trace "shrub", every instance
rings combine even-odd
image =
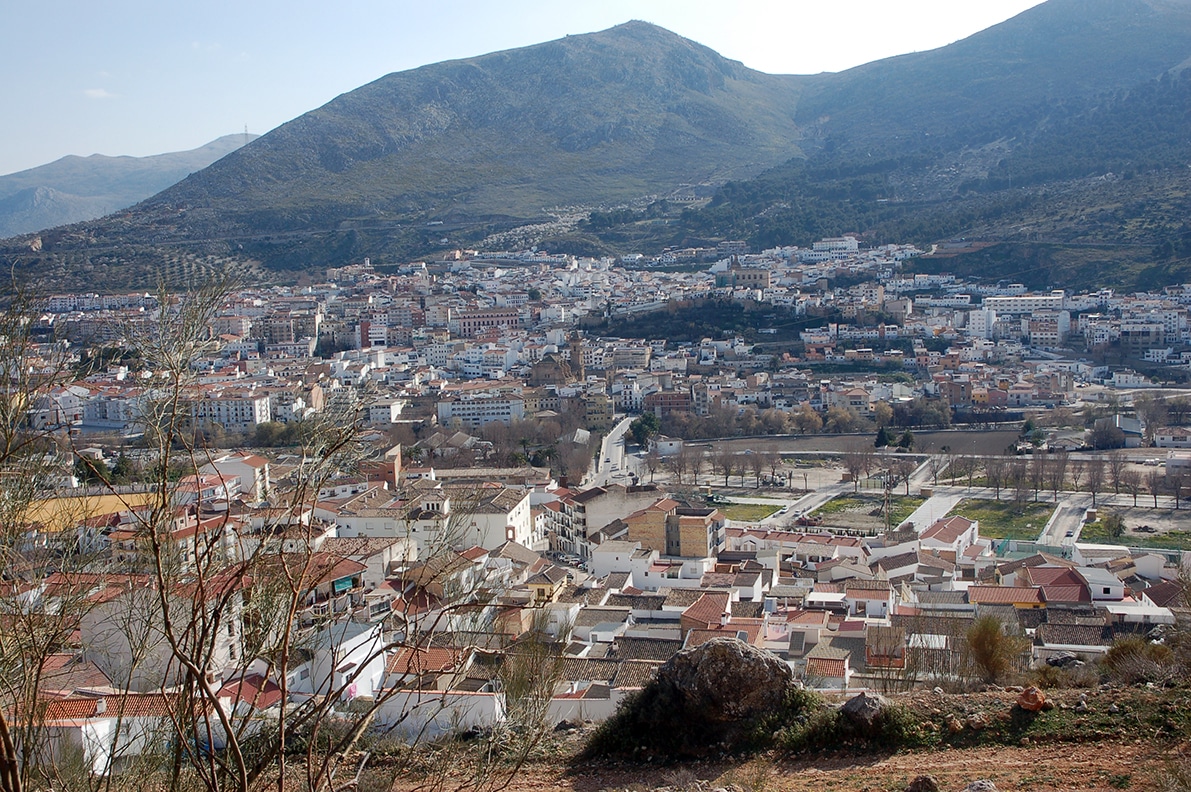
[[[983,616],[976,619],[968,629],[966,635],[968,660],[975,674],[984,681],[991,684],[999,681],[1017,668],[1017,664],[1022,653],[1028,649],[1028,643],[1023,637],[1008,633],[1000,620],[993,616]]]
[[[1044,689],[1087,688],[1096,686],[1100,681],[1100,675],[1096,666],[1088,664],[1064,668],[1044,664],[1030,671],[1030,682],[1037,687]]]
[[[864,750],[876,748],[894,749],[921,745],[923,740],[919,722],[909,710],[902,706],[888,705],[877,715],[870,728],[862,730],[840,711],[832,708],[823,708],[816,711],[803,721],[787,728],[779,735],[781,748],[797,753],[806,752],[818,752],[847,746]]]
[[[1133,635],[1116,640],[1101,660],[1101,667],[1111,679],[1128,684],[1140,682],[1162,682],[1173,678],[1177,666],[1174,653],[1170,648],[1164,645],[1150,642],[1140,635]]]

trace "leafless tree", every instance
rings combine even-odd
[[[1114,450],[1105,456],[1107,465],[1108,479],[1112,486],[1115,494],[1119,495],[1122,484],[1122,474],[1126,469],[1128,462],[1127,457],[1119,450]]]
[[[1009,478],[1014,490],[1014,500],[1020,503],[1028,500],[1029,480],[1029,474],[1027,461],[1022,457],[1016,457],[1009,463]]]
[[[1058,500],[1058,493],[1064,486],[1066,478],[1066,473],[1069,461],[1069,456],[1067,450],[1061,450],[1051,453],[1048,457],[1048,478],[1056,503]]]
[[[781,453],[775,448],[768,449],[764,456],[766,465],[769,470],[772,482],[776,484],[778,480],[778,473],[781,469],[783,463]]]
[[[1121,485],[1126,491],[1132,495],[1134,508],[1137,506],[1137,499],[1142,487],[1143,482],[1141,474],[1135,469],[1128,468],[1121,473]]]
[[[753,453],[745,460],[756,481],[756,488],[761,487],[761,477],[767,466],[767,459],[765,454],[761,453]]]
[[[1081,484],[1087,470],[1087,462],[1081,458],[1076,457],[1071,459],[1069,464],[1070,474],[1070,478],[1074,491],[1079,492],[1081,489]]]
[[[964,469],[967,480],[967,484],[969,491],[972,489],[976,475],[982,468],[980,460],[975,457],[967,457],[964,463]]]
[[[1044,487],[1046,482],[1047,462],[1046,456],[1037,449],[1030,460],[1030,465],[1029,476],[1034,495],[1034,501],[1037,502],[1039,498],[1039,492]]]
[[[1134,404],[1138,416],[1143,423],[1145,441],[1147,445],[1152,445],[1156,431],[1166,425],[1168,414],[1166,400],[1158,395],[1143,394],[1135,397]]]
[[[900,458],[895,464],[893,469],[896,475],[904,485],[905,489],[905,495],[909,497],[910,491],[910,484],[913,473],[917,466],[912,459]]]
[[[954,462],[954,457],[947,451],[943,451],[938,454],[933,454],[929,456],[928,466],[929,472],[932,478],[932,486],[938,486],[939,475],[950,468]]]
[[[650,450],[642,460],[644,466],[649,475],[651,484],[653,482],[656,471],[662,467],[663,460],[659,452],[655,448]]]
[[[724,445],[721,445],[713,452],[712,461],[713,468],[724,476],[724,486],[726,489],[729,485],[729,477],[737,470],[739,463],[736,452]]]
[[[1000,500],[1001,488],[1005,485],[1006,467],[1006,461],[1004,457],[998,456],[991,456],[986,459],[984,464],[987,483],[990,487],[994,488],[996,500]]]
[[[861,478],[872,469],[876,456],[873,450],[865,448],[855,448],[844,453],[841,458],[842,467],[849,474],[854,485],[854,492],[858,491]]]
[[[1105,477],[1106,467],[1104,459],[1099,457],[1095,457],[1088,462],[1086,471],[1087,475],[1087,486],[1092,496],[1092,506],[1096,506],[1098,493],[1103,489],[1105,482]]]
[[[1153,504],[1154,508],[1158,508],[1158,495],[1162,493],[1165,487],[1165,478],[1161,471],[1155,469],[1148,471],[1145,477],[1145,483],[1147,488],[1153,499]]]
[[[56,531],[70,546],[36,549],[42,566],[27,564],[29,514],[35,499],[44,498],[52,477],[36,471],[54,456],[47,437],[28,432],[29,398],[13,398],[23,372],[44,371],[32,346],[4,357],[8,387],[0,401],[0,550],[6,570],[20,568],[42,580],[51,561],[58,571],[37,606],[56,620],[30,619],[31,631],[0,629],[0,685],[8,686],[0,715],[0,792],[23,792],[41,762],[31,761],[45,733],[34,714],[40,706],[47,653],[83,624],[115,683],[162,701],[162,753],[142,753],[146,768],[132,779],[149,787],[231,792],[302,787],[307,792],[337,792],[361,739],[385,709],[395,707],[386,717],[401,723],[415,714],[401,703],[413,681],[401,678],[379,687],[373,697],[345,705],[356,679],[332,657],[331,670],[302,698],[293,697],[297,664],[324,630],[346,629],[354,623],[330,617],[340,610],[372,609],[363,590],[332,588],[330,577],[341,559],[316,550],[326,528],[311,516],[321,488],[333,475],[358,471],[363,451],[357,435],[358,417],[350,403],[306,419],[287,488],[276,493],[259,526],[226,510],[205,516],[186,507],[188,490],[175,480],[173,471],[194,472],[211,460],[192,407],[193,363],[210,349],[209,324],[227,292],[214,283],[175,298],[162,294],[160,315],[132,342],[155,377],[141,414],[151,482],[137,497],[108,485],[106,494],[121,501],[129,545],[126,573],[109,562],[85,568],[87,532]],[[386,658],[397,651],[425,651],[432,633],[442,633],[447,621],[490,611],[482,585],[448,575],[462,547],[482,488],[449,493],[461,507],[440,513],[438,538],[426,538],[425,553],[408,581],[422,591],[436,585],[438,604],[431,610],[393,614],[402,627],[388,635],[377,623],[367,628],[357,668],[385,668]],[[487,756],[522,761],[544,732],[541,718],[556,678],[543,660],[526,677],[535,680],[536,692],[505,692],[507,713],[527,720],[494,728]],[[257,696],[271,684],[281,694],[275,710],[263,721],[256,713]],[[0,330],[0,344],[23,343],[19,324]],[[108,762],[130,752],[117,728]],[[201,517],[207,522],[194,543],[179,540]],[[296,741],[305,741],[305,755],[297,762],[289,753]],[[492,784],[499,781],[491,761],[481,764]],[[324,584],[329,596],[319,605],[315,591]],[[66,525],[85,529],[88,522],[75,516]],[[92,597],[97,585],[106,596]]]

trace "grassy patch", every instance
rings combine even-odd
[[[1034,540],[1040,534],[1055,507],[1054,503],[1042,503],[1006,501],[992,501],[976,499],[964,499],[952,510],[951,515],[959,515],[979,522],[979,534],[984,537],[1000,539]]]
[[[729,503],[716,505],[718,509],[729,519],[735,522],[757,522],[766,518],[777,512],[780,508],[780,504]]]
[[[844,495],[834,498],[815,510],[815,514],[824,516],[849,512],[869,514],[883,507],[884,498],[880,496],[854,495]],[[895,526],[907,519],[927,499],[915,496],[890,496],[890,523]]]

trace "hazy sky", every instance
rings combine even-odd
[[[260,134],[384,74],[443,60],[467,57],[602,29],[636,18],[656,23],[756,69],[773,73],[810,73],[841,70],[886,56],[939,47],[1014,16],[1041,0],[517,0],[53,0],[0,0],[0,107],[6,108],[0,130],[0,175],[39,165],[67,154],[147,155],[197,147],[219,136],[244,130]]]

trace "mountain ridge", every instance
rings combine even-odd
[[[0,236],[23,234],[54,226],[94,219],[130,206],[159,192],[192,172],[203,168],[258,136],[234,134],[221,137],[197,148],[141,157],[94,154],[88,156],[68,155],[43,165],[0,176]]]

